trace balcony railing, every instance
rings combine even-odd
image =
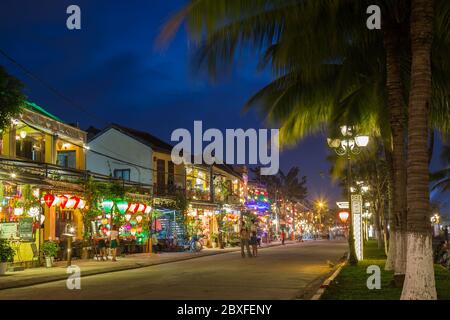
[[[153,192],[154,196],[161,197],[175,197],[178,195],[183,195],[184,197],[185,192],[185,188],[184,188],[180,186],[165,184],[156,184],[156,182],[153,186]]]
[[[209,190],[195,189],[187,189],[186,194],[187,199],[191,200],[206,201],[211,201],[211,194]]]
[[[73,169],[51,164],[25,160],[13,159],[4,157],[0,157],[0,179],[11,181],[17,180],[19,182],[23,181],[38,185],[39,184],[48,185],[49,182],[60,182],[76,184],[81,184],[87,181],[89,177],[98,182],[113,183],[120,183],[125,187],[129,187],[138,190],[142,190],[146,192],[150,192],[152,186],[144,184],[115,178],[105,175],[99,174],[84,170]]]

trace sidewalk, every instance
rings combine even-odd
[[[72,266],[78,266],[81,270],[81,277],[93,275],[127,270],[181,261],[203,257],[240,251],[240,247],[234,247],[223,249],[204,249],[200,252],[196,253],[184,252],[179,252],[155,254],[145,253],[128,255],[124,257],[118,257],[117,262],[107,261],[85,260],[72,260]],[[67,263],[64,261],[57,262],[55,267],[51,268],[45,268],[45,267],[26,269],[24,271],[8,272],[4,276],[0,276],[0,290],[28,286],[55,281],[67,279]],[[281,241],[275,241],[269,244],[262,244],[262,249],[281,245]],[[295,241],[285,241],[286,244],[299,243]]]

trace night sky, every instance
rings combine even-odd
[[[241,58],[231,75],[213,84],[207,77],[193,71],[189,62],[193,51],[185,32],[181,30],[165,51],[155,50],[154,41],[162,25],[186,0],[68,1],[2,0],[0,6],[0,47],[18,62],[70,99],[73,103],[68,103],[37,81],[29,77],[16,66],[0,55],[0,64],[26,84],[26,94],[28,98],[69,123],[77,123],[84,129],[91,125],[103,127],[112,122],[149,132],[169,142],[171,132],[177,128],[192,129],[194,120],[202,120],[204,128],[264,128],[263,119],[253,112],[242,114],[241,107],[247,99],[270,80],[269,73],[255,71],[255,57],[249,54]],[[342,191],[328,179],[329,165],[325,159],[328,152],[325,137],[318,135],[304,140],[296,147],[281,154],[281,168],[286,171],[292,166],[299,166],[303,175],[307,175],[310,200],[320,196],[328,199],[330,204],[339,199]],[[75,3],[81,7],[82,30],[67,30],[66,25],[66,7]],[[442,166],[437,155],[433,160],[433,168]],[[439,153],[441,142],[437,141],[435,155]]]

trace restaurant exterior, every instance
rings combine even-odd
[[[16,253],[13,261],[22,266],[29,266],[39,263],[39,250],[43,241],[48,240],[58,241],[67,230],[72,230],[77,238],[81,238],[83,233],[82,212],[84,203],[83,198],[83,189],[78,182],[85,165],[85,149],[86,135],[82,130],[66,124],[34,103],[27,102],[20,116],[16,119],[12,119],[10,127],[1,134],[0,191],[1,210],[0,215],[0,238],[7,239],[12,243]]]

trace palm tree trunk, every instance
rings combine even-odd
[[[393,163],[392,154],[388,147],[385,147],[385,152],[386,160],[388,167],[388,208],[389,214],[388,218],[389,224],[389,230],[386,225],[386,244],[388,247],[387,254],[387,258],[385,266],[385,270],[390,271],[395,270],[395,263],[397,250],[396,247],[396,233],[398,220],[393,208],[394,206],[394,195],[393,197],[394,182]]]
[[[412,54],[411,77],[411,87],[409,99],[408,127],[408,154],[407,173],[408,177],[407,194],[408,215],[407,226],[407,261],[405,281],[401,297],[402,300],[421,299],[433,300],[437,298],[435,285],[430,218],[429,185],[428,148],[429,121],[428,116],[431,93],[431,49],[433,32],[434,0],[412,0],[411,21],[411,50]]]
[[[393,189],[393,208],[394,214],[397,218],[397,224],[392,235],[395,239],[395,257],[394,265],[395,277],[402,280],[406,270],[406,183],[405,138],[405,104],[403,98],[403,89],[401,80],[399,52],[400,44],[400,30],[398,24],[391,24],[387,23],[384,34],[384,42],[386,53],[386,63],[387,77],[386,81],[388,97],[388,104],[390,123],[392,135],[392,152],[393,180],[394,184]]]
[[[383,247],[383,235],[381,225],[381,205],[379,205],[375,212],[375,226],[376,236],[378,244],[378,249],[382,249]]]

